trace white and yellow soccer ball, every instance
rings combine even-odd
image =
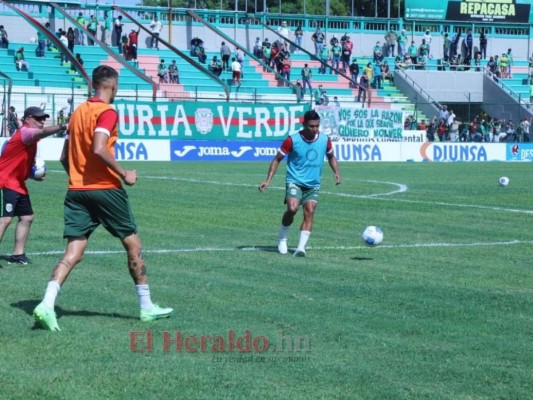
[[[42,179],[45,176],[46,172],[46,164],[44,160],[36,156],[35,161],[30,174],[30,178],[36,180]]]
[[[376,246],[382,243],[383,239],[384,236],[382,231],[379,227],[375,226],[367,226],[367,227],[363,229],[361,236],[364,243],[369,246]]]

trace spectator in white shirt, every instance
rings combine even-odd
[[[428,52],[428,56],[431,56],[431,46],[432,38],[431,34],[429,30],[426,30],[424,35],[423,38],[424,40],[425,38],[425,43],[427,44]]]
[[[159,50],[158,43],[158,39],[163,28],[162,24],[156,15],[153,20],[150,24],[150,28],[151,32],[154,36],[151,37],[150,49],[151,48],[155,48]]]
[[[241,83],[241,63],[239,63],[233,56],[231,65],[232,71],[232,79],[234,86],[236,83],[239,87]]]
[[[447,120],[447,124],[449,128],[453,123],[455,120],[456,116],[453,111],[454,110],[450,110]]]

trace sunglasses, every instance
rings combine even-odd
[[[28,118],[32,118],[37,121],[41,122],[46,120],[47,118],[46,116],[36,117],[31,116],[31,117]]]

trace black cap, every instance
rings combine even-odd
[[[29,107],[25,109],[23,118],[25,119],[31,117],[45,117],[49,119],[50,115],[44,112],[41,108],[33,106],[34,107]]]

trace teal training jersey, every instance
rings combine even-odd
[[[281,153],[287,155],[287,171],[286,182],[296,184],[303,187],[316,189],[320,188],[320,180],[326,154],[332,152],[332,147],[328,136],[324,134],[318,134],[315,140],[310,142],[305,140],[299,132],[290,136],[285,140],[280,149]]]

